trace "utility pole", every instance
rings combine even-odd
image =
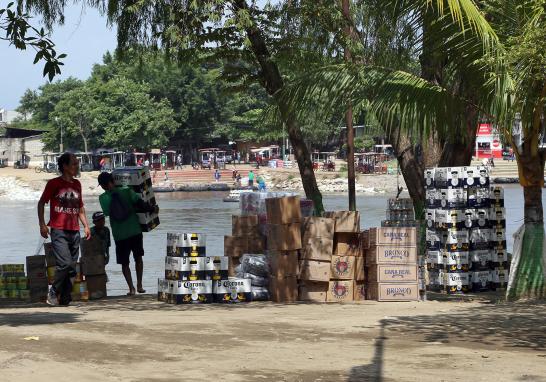
[[[59,152],[62,153],[64,152],[63,137],[63,128],[62,123],[59,122],[59,118],[57,117],[55,117],[55,122],[59,124],[60,128],[60,139]]]
[[[347,129],[347,158],[348,180],[349,211],[356,211],[355,165],[354,160],[354,139],[353,116],[352,104],[350,100],[348,100],[346,112],[345,116]],[[342,12],[347,25],[344,29],[346,40],[344,51],[344,58],[346,62],[352,62],[352,57],[349,45],[353,37],[353,33],[352,20],[350,12],[349,0],[341,0],[342,6]]]

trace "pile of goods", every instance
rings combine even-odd
[[[30,293],[28,279],[24,271],[24,264],[0,264],[0,301],[7,300],[30,301]],[[47,291],[47,282],[46,284],[46,293]]]
[[[224,256],[209,256],[206,251],[206,236],[198,233],[167,233],[167,255],[165,259],[165,278],[158,279],[158,300],[173,304],[235,303],[252,301],[251,287],[251,279],[228,277],[228,258]]]
[[[306,218],[303,223],[302,228],[303,243],[300,280],[300,300],[319,302],[344,302],[364,300],[364,263],[360,243],[360,216],[359,212],[341,211],[325,212],[324,218]]]
[[[386,219],[381,222],[381,227],[418,227],[419,222],[415,220],[415,215],[414,210],[413,203],[411,198],[390,198],[388,202],[386,213]]]
[[[426,189],[426,239],[427,253],[426,258],[428,273],[428,290],[439,291],[450,294],[485,291],[506,288],[510,265],[506,245],[506,226],[503,188],[490,185],[489,175],[486,166],[470,166],[468,167],[436,168],[425,170]]]
[[[157,205],[154,193],[152,187],[152,182],[150,173],[148,167],[122,167],[114,169],[112,173],[115,186],[127,186],[131,188],[139,195],[143,202],[148,203],[153,206]],[[158,213],[146,213],[142,212],[137,214],[138,218],[143,232],[148,232],[160,225]]]
[[[381,227],[379,228],[372,228],[364,232],[362,236],[362,245],[365,256],[366,274],[366,287],[367,299],[381,301],[419,301],[419,275],[417,263],[417,232],[415,227]]]

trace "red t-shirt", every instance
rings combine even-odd
[[[50,222],[47,224],[52,228],[63,230],[79,231],[79,224],[78,217],[80,210],[83,206],[81,191],[81,185],[79,181],[75,179],[71,182],[66,181],[60,177],[48,181],[44,191],[40,199],[41,202],[46,203],[50,202]]]

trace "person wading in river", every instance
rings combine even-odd
[[[129,288],[127,295],[134,295],[137,291],[140,293],[146,293],[142,286],[143,268],[143,262],[142,258],[144,254],[142,230],[138,219],[137,212],[158,212],[159,208],[146,203],[130,188],[126,186],[116,187],[114,184],[113,177],[110,173],[104,172],[99,175],[98,180],[99,184],[106,192],[99,196],[99,201],[104,214],[110,217],[110,224],[116,247],[116,262],[122,266],[122,271]],[[137,277],[137,286],[136,291],[133,283],[131,273],[129,266],[131,251],[133,254]]]
[[[68,153],[63,153],[58,160],[58,168],[62,175],[48,181],[38,204],[38,215],[41,237],[46,238],[51,234],[52,251],[55,257],[56,265],[55,278],[47,297],[47,304],[52,305],[70,305],[72,285],[76,274],[76,263],[79,255],[80,239],[80,231],[79,220],[83,224],[85,237],[88,240],[91,236],[82,198],[80,182],[74,178],[79,172],[79,162],[75,155]],[[46,203],[50,203],[50,222],[46,224],[44,218],[44,207]]]

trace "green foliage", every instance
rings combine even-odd
[[[24,11],[21,0],[15,7],[15,2],[9,2],[5,8],[0,8],[0,30],[5,31],[5,37],[0,38],[7,41],[17,49],[24,50],[31,48],[35,50],[36,54],[33,63],[36,64],[41,61],[45,61],[44,67],[42,73],[45,78],[46,74],[51,82],[55,75],[61,74],[60,66],[64,64],[60,61],[65,58],[66,54],[57,55],[54,44],[47,36],[44,28],[38,29],[29,23],[31,17],[30,13]]]
[[[65,93],[55,106],[49,116],[51,129],[45,134],[44,138],[47,148],[56,149],[60,136],[60,129],[63,128],[63,138],[65,146],[82,150],[86,149],[83,141],[87,141],[88,149],[103,147],[115,147],[119,149],[163,147],[174,133],[177,126],[171,106],[167,100],[156,101],[148,94],[149,90],[145,84],[139,84],[121,77],[117,77],[105,82],[89,80],[77,87]]]
[[[370,136],[369,135],[365,135],[360,137],[355,138],[354,142],[355,150],[358,152],[368,152],[373,150],[375,143],[374,139]]]

